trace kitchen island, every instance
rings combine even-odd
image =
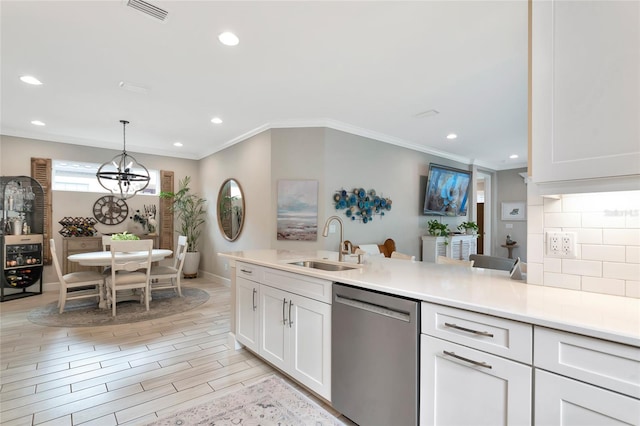
[[[291,251],[266,249],[219,253],[232,261],[240,261],[361,287],[368,289],[529,323],[640,347],[640,300],[636,299],[533,285],[510,279],[507,272],[477,268],[467,268],[431,263],[372,257],[367,265],[347,271],[325,271],[297,266],[289,263],[306,259],[322,259],[337,260],[337,253],[329,251]]]
[[[303,261],[319,260],[338,265],[336,252],[324,251],[249,250],[240,252],[220,253],[237,268],[238,286],[243,292],[236,295],[236,331],[247,324],[247,317],[254,321],[247,347],[331,402],[331,385],[326,372],[331,369],[331,336],[326,336],[331,324],[331,283],[340,283],[420,301],[422,306],[420,334],[420,424],[565,424],[593,424],[602,419],[614,419],[631,424],[640,424],[640,300],[532,285],[510,279],[507,272],[384,258],[371,258],[363,265],[354,265],[348,270],[328,271],[301,266]],[[300,304],[321,319],[310,334],[318,336],[309,348],[296,347],[295,330],[302,317],[294,315]],[[289,357],[322,352],[314,359],[273,359],[274,349],[280,346],[291,349]],[[273,342],[274,330],[293,326],[293,332]],[[462,400],[468,409],[458,410]],[[314,306],[307,304],[306,299],[313,299]],[[270,309],[275,320],[268,319]],[[274,301],[269,309],[269,298]]]

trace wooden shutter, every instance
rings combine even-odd
[[[31,177],[37,181],[42,186],[43,192],[43,205],[41,206],[36,204],[35,208],[42,208],[44,224],[43,229],[43,265],[51,265],[52,261],[49,241],[52,236],[51,232],[52,228],[52,164],[51,159],[37,158],[31,157]]]
[[[172,199],[160,198],[159,203],[159,248],[173,250],[174,236],[174,216],[171,210]],[[160,171],[161,183],[161,192],[174,192],[174,171]]]

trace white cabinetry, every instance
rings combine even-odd
[[[545,425],[593,425],[640,424],[640,349],[633,347],[565,332],[536,327],[534,334],[536,343],[534,353],[535,377],[535,414],[536,424]]]
[[[260,286],[259,282],[262,269],[252,265],[238,263],[236,271],[236,325],[235,336],[237,341],[254,351],[258,350],[259,315],[258,311],[259,305],[259,290]]]
[[[269,268],[258,267],[238,262],[236,303],[237,309],[237,339],[266,360],[327,400],[331,400],[331,304],[331,296],[332,282]],[[259,284],[246,279],[247,271],[254,277],[259,277]]]
[[[531,359],[532,327],[526,324],[428,303],[422,303],[420,425],[460,425],[464,424],[485,425],[531,425]]]
[[[637,189],[639,185],[640,163],[640,56],[640,1],[578,1],[534,0],[532,14],[532,178],[539,185],[542,193],[567,192],[590,192],[609,189]]]
[[[463,260],[468,260],[470,254],[477,254],[477,236],[473,235],[454,235],[447,237],[422,236],[422,261],[427,262],[436,262],[438,256],[443,256],[454,259]]]

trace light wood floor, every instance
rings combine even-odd
[[[51,293],[0,303],[0,422],[2,426],[25,425],[142,425],[180,410],[206,402],[215,397],[251,384],[270,374],[282,375],[244,349],[236,350],[228,346],[230,290],[226,287],[199,279],[183,281],[184,285],[201,288],[209,292],[210,300],[192,311],[156,320],[113,326],[63,328],[34,325],[27,320],[27,313],[34,307],[56,301],[57,293]],[[311,395],[309,396],[335,415],[340,415]],[[301,388],[285,377],[295,388]]]

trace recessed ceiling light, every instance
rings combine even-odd
[[[239,38],[234,34],[230,32],[222,32],[218,37],[219,41],[223,44],[227,46],[235,46],[239,44]]]
[[[33,120],[32,122],[31,120],[31,124],[39,126],[45,126],[45,123],[41,121],[37,120]]]
[[[40,81],[36,78],[32,76],[24,75],[26,76],[21,76],[20,79],[22,81],[25,83],[33,85],[42,85],[42,82]]]
[[[519,155],[515,154],[513,154],[508,157],[511,159],[515,159],[519,158]]]
[[[148,94],[149,90],[149,88],[131,83],[123,81],[120,81],[118,85],[122,88],[129,91],[137,93],[146,94]]]
[[[439,111],[438,111],[434,109],[432,109],[416,114],[415,117],[420,118],[425,118],[434,116],[439,114]]]
[[[176,142],[172,144],[177,147],[181,147],[184,145],[180,142]]]
[[[220,124],[224,121],[218,117],[215,117],[211,119],[211,122],[215,124]]]
[[[447,139],[452,140],[456,139],[458,137],[457,134],[453,133],[451,133],[446,136]]]

